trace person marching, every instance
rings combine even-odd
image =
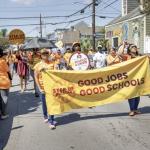
[[[7,63],[3,57],[4,55],[3,50],[4,49],[0,48],[0,117],[1,119],[5,119],[9,117],[9,116],[6,111],[7,108],[8,98],[9,93],[9,89],[11,85],[11,79],[12,81],[11,75],[9,71],[9,68]]]
[[[44,70],[54,70],[54,61],[51,60],[53,59],[49,59],[50,55],[49,57],[49,51],[48,51],[45,49],[44,48],[41,52],[41,58],[42,60],[38,63],[35,65],[34,70],[35,80],[39,90],[39,93],[40,99],[42,103],[42,107],[44,119],[45,124],[47,121],[49,124],[49,126],[51,129],[55,129],[56,128],[54,119],[54,115],[49,115],[47,111],[47,107],[46,102],[45,93],[43,85],[42,72]]]
[[[29,74],[28,70],[29,72],[28,67],[28,60],[27,55],[25,51],[24,52],[20,51],[20,53],[18,57],[17,58],[18,60],[17,73],[18,74],[20,79],[21,93],[25,91],[23,90],[26,90],[27,82],[28,72]]]
[[[13,78],[14,71],[14,67],[15,59],[16,59],[14,54],[10,51],[9,51],[6,57],[7,65],[8,63],[9,68],[12,78]]]
[[[126,43],[124,41],[123,46],[119,51],[120,55],[121,53],[124,54],[124,58],[125,56],[127,61],[128,60],[136,58],[140,56],[139,52],[138,51],[137,46],[133,44],[129,44],[129,46],[127,50],[127,55],[124,51],[124,48]],[[138,114],[142,114],[141,113],[138,109],[138,106],[140,102],[140,97],[133,97],[135,98],[128,99],[128,101],[130,109],[129,116],[134,116]]]
[[[102,47],[100,44],[98,47],[98,52],[96,53],[95,54],[93,58],[94,62],[94,68],[99,69],[106,66],[106,54],[103,54],[102,51]]]
[[[35,96],[35,97],[39,97],[38,90],[35,80],[34,73],[34,66],[41,61],[41,57],[40,54],[37,49],[33,49],[33,51],[29,57],[28,56],[29,61],[28,61],[30,69],[30,75],[32,76],[34,84],[34,88],[35,94],[34,92]]]
[[[72,49],[68,48],[67,47],[66,52],[63,57],[65,61],[65,65],[68,71],[70,69],[69,65],[69,61],[71,56],[72,55],[71,50]]]
[[[106,59],[107,65],[108,66],[119,63],[123,61],[123,57],[122,59],[121,55],[118,55],[117,52],[116,48],[112,47],[110,50],[108,55]]]
[[[55,68],[58,70],[62,70],[63,69],[64,61],[63,56],[60,50],[59,49],[55,55],[54,60],[55,58]]]
[[[89,49],[87,55],[90,61],[90,69],[94,69],[95,68],[94,59],[95,53],[93,49],[91,49],[93,48]]]

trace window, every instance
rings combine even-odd
[[[116,48],[119,46],[118,43],[119,45],[118,41],[118,37],[114,37],[116,38],[113,38],[113,47],[117,47]]]

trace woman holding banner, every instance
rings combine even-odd
[[[48,57],[50,57],[49,55],[49,51],[45,49],[44,48],[41,52],[41,58],[42,58],[41,62],[37,63],[34,68],[34,70],[35,80],[39,90],[39,94],[42,104],[42,106],[44,119],[45,124],[47,122],[49,123],[49,127],[52,129],[53,129],[57,128],[55,126],[54,115],[49,115],[47,111],[47,107],[46,102],[44,89],[43,84],[42,75],[42,71],[45,70],[49,69],[50,70],[54,70],[55,65],[54,61],[51,61],[53,60]]]
[[[124,53],[124,48],[126,43],[124,41],[123,46],[120,50],[119,48],[119,53],[124,55],[124,57],[127,61],[128,60],[139,57],[140,55],[138,51],[137,46],[133,44],[129,44],[129,46],[127,50],[127,54]],[[138,111],[138,106],[140,101],[140,97],[135,97],[133,98],[132,98],[128,100],[129,104],[130,110],[129,116],[134,116],[138,114],[142,114],[140,113],[142,112]]]

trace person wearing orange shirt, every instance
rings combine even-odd
[[[119,55],[118,55],[116,51],[118,51],[114,48],[111,48],[107,57],[106,56],[106,61],[108,66],[122,62],[122,57]]]
[[[54,115],[49,115],[47,111],[46,99],[45,98],[45,93],[43,84],[42,73],[43,70],[54,70],[54,62],[48,58],[51,56],[49,56],[49,52],[45,49],[43,49],[41,53],[41,56],[42,60],[38,63],[35,65],[34,70],[35,79],[37,86],[39,90],[39,95],[42,103],[42,107],[44,119],[45,124],[47,122],[49,123],[49,127],[52,129],[55,129]]]
[[[54,57],[55,61],[55,68],[59,70],[62,70],[63,69],[64,59],[62,54],[60,50],[59,49],[55,55],[55,59]]]
[[[19,52],[17,51],[13,53],[14,57],[14,64],[13,69],[15,72],[16,73],[17,73],[17,69],[18,61],[17,57],[19,54]]]
[[[66,52],[63,57],[65,61],[65,65],[67,69],[68,71],[69,69],[69,61],[71,57],[72,53],[71,54],[71,50],[72,49],[68,48],[67,47]]]
[[[10,51],[9,52],[7,56],[6,55],[6,60],[9,67],[10,72],[13,79],[14,71],[14,63],[16,58],[14,54]]]
[[[29,62],[28,60],[30,70],[30,74],[33,79],[34,87],[34,88],[35,94],[34,92],[35,96],[35,97],[39,97],[38,91],[35,80],[34,75],[34,66],[41,61],[41,56],[40,52],[37,51],[37,49],[33,49],[33,53],[31,53],[31,54],[28,58]]]
[[[5,119],[9,117],[9,116],[6,112],[8,99],[9,89],[11,85],[11,79],[12,81],[11,76],[9,70],[9,68],[6,61],[3,57],[4,56],[3,51],[4,50],[0,48],[0,117],[1,119]]]
[[[126,61],[128,61],[128,60],[136,58],[141,56],[139,53],[137,46],[133,44],[129,44],[129,46],[127,50],[127,53],[124,52],[124,48],[126,43],[124,41],[122,48],[119,50],[120,54],[124,55],[126,57]],[[134,97],[129,99],[128,100],[128,101],[130,109],[129,116],[134,116],[140,114],[141,114],[141,113],[138,108],[139,106],[140,101],[140,97]]]

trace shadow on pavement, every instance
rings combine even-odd
[[[86,116],[81,117],[80,114],[76,113],[73,113],[68,115],[57,117],[56,120],[58,122],[58,126],[67,124],[79,121],[94,119],[110,118],[115,117],[119,117],[128,116],[128,112],[126,113],[121,113],[101,114],[96,115],[98,112],[94,115]],[[139,109],[142,113],[143,114],[149,114],[150,112],[150,107],[143,107]],[[99,113],[101,113],[100,111]]]
[[[10,115],[8,119],[4,120],[0,120],[0,150],[2,150],[6,145],[8,141],[12,130],[16,130],[22,128],[23,128],[23,126],[19,126],[12,128],[13,121],[14,117],[21,115],[27,114],[32,112],[36,111],[39,105],[40,105],[40,101],[39,98],[35,98],[33,93],[24,93],[14,92],[10,92],[8,103],[8,109],[9,115]]]
[[[97,114],[88,116],[81,117],[80,114],[76,113],[72,113],[74,114],[71,114],[64,116],[56,118],[57,123],[58,121],[58,126],[61,125],[63,125],[79,121],[87,120],[94,119],[108,118],[113,117],[127,116],[128,114],[129,113],[124,113],[110,114],[103,114],[95,115]]]
[[[146,114],[150,113],[150,106],[147,106],[143,107],[139,109],[142,113],[142,114]]]

